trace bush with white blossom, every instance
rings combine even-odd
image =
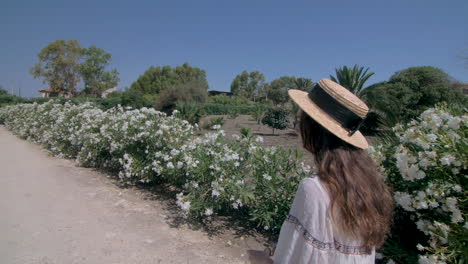
[[[77,105],[70,103],[60,104],[50,102],[43,104],[28,104],[0,107],[0,123],[19,136],[42,145],[56,155],[75,159],[80,166],[103,168],[115,173],[121,181],[128,184],[162,182],[168,183],[177,189],[176,203],[186,214],[202,219],[210,219],[214,215],[230,215],[242,218],[273,234],[277,234],[288,212],[298,185],[301,179],[311,174],[311,168],[300,162],[302,154],[296,150],[260,146],[262,138],[249,135],[236,135],[228,139],[218,126],[214,131],[199,137],[194,135],[194,127],[186,121],[148,108],[136,109],[117,107],[104,111],[89,103]],[[445,104],[426,111],[419,118],[406,125],[398,125],[394,130],[397,136],[397,143],[373,146],[368,151],[379,166],[381,174],[392,187],[395,201],[398,205],[393,232],[389,237],[385,246],[377,255],[389,263],[465,263],[467,259],[468,238],[467,209],[467,186],[468,146],[466,137],[468,122],[468,116],[464,111],[454,114]]]
[[[277,233],[287,215],[300,180],[310,175],[310,167],[300,162],[302,154],[296,150],[285,150],[281,148],[265,148],[260,145],[262,138],[258,137],[234,135],[232,139],[227,139],[220,127],[215,127],[216,131],[197,138],[194,134],[194,126],[184,120],[147,108],[135,109],[116,107],[104,111],[88,103],[78,105],[68,102],[64,104],[50,102],[43,104],[28,104],[9,106],[0,108],[0,123],[21,137],[42,145],[56,155],[75,159],[78,165],[105,169],[115,173],[122,182],[129,184],[155,182],[166,182],[180,190],[175,202],[186,214],[209,220],[212,215],[233,215],[250,221],[268,232]]]
[[[175,158],[174,175],[182,175],[180,182],[184,191],[178,195],[178,202],[183,209],[201,217],[209,216],[215,213],[240,216],[246,215],[260,227],[273,233],[277,233],[289,210],[300,180],[310,175],[311,168],[303,163],[299,162],[303,154],[296,150],[286,150],[274,147],[268,148],[260,146],[261,137],[243,137],[233,134],[233,140],[226,140],[224,132],[220,130],[213,133],[209,133],[182,147],[181,154]]]
[[[416,237],[412,250],[418,254],[417,258],[420,263],[466,263],[468,259],[468,225],[467,221],[468,205],[467,187],[468,179],[467,171],[468,163],[468,142],[466,137],[468,128],[468,116],[465,111],[454,116],[446,105],[440,105],[422,112],[419,118],[404,126],[400,124],[394,128],[398,143],[374,147],[370,151],[376,163],[381,164],[381,171],[388,182],[393,187],[395,203],[401,208],[401,212],[414,222],[414,227],[419,230],[421,235]],[[398,243],[392,243],[400,240],[399,234],[393,233],[387,241],[387,247],[383,251],[387,258],[398,263],[409,263],[409,258],[405,258],[405,254],[395,254]]]

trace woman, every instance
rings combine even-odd
[[[281,229],[277,248],[273,258],[275,263],[318,263],[322,264],[335,263],[374,263],[375,249],[382,245],[389,228],[392,217],[393,201],[389,190],[381,178],[375,165],[365,150],[368,146],[366,139],[358,130],[369,110],[363,102],[345,88],[327,79],[322,79],[309,93],[297,90],[290,90],[289,95],[299,106],[300,123],[299,128],[303,147],[314,155],[317,173],[301,181],[289,214]],[[261,254],[250,252],[250,259],[255,263],[272,263],[273,260]]]

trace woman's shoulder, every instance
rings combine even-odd
[[[301,180],[299,185],[299,189],[301,189],[301,188],[307,191],[311,191],[315,193],[320,193],[324,191],[325,191],[325,189],[322,182],[317,174],[313,174]]]
[[[308,204],[321,204],[327,206],[329,201],[328,193],[324,185],[320,179],[317,175],[312,175],[308,177],[303,179],[302,179],[298,187],[297,196],[301,198]]]

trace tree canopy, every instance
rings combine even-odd
[[[6,95],[9,93],[7,91],[2,88],[4,87],[0,85],[0,95]]]
[[[115,68],[109,71],[104,70],[109,65],[112,58],[111,54],[106,52],[102,49],[98,48],[94,46],[91,46],[87,49],[83,50],[84,60],[79,66],[79,71],[83,79],[85,88],[84,87],[83,93],[95,97],[100,97],[102,93],[107,89],[115,87],[119,81],[119,74]]]
[[[198,80],[191,80],[191,81],[180,83],[172,86],[160,92],[156,104],[156,108],[167,113],[172,113],[178,103],[185,102],[198,102],[205,103],[208,97],[208,94],[205,88],[203,88],[203,85],[198,83],[197,84]]]
[[[452,87],[450,83],[448,75],[440,69],[429,66],[413,67],[397,72],[390,78],[388,82],[382,82],[368,87],[365,91],[366,102],[373,108],[378,110],[385,114],[386,118],[392,121],[392,123],[409,121],[411,119],[416,117],[424,110],[440,102],[444,102],[459,104],[465,104],[466,100],[460,90]]]
[[[266,125],[272,128],[273,130],[273,135],[275,131],[275,129],[278,129],[283,130],[288,128],[289,124],[289,113],[287,110],[279,108],[273,108],[268,110],[262,120],[262,124]]]
[[[264,90],[265,82],[265,78],[263,74],[258,71],[249,72],[243,71],[242,73],[236,76],[232,82],[231,87],[231,91],[234,95],[246,98],[255,101],[255,97],[261,97]]]
[[[296,83],[297,77],[284,76],[270,82],[270,84],[267,91],[268,97],[273,103],[277,105],[286,103],[289,100],[288,95],[288,90],[291,89],[295,89],[296,85]]]
[[[39,62],[30,69],[31,74],[36,78],[42,79],[43,83],[48,84],[51,89],[60,96],[68,95],[73,96],[77,94],[76,87],[79,81],[83,78],[84,84],[84,94],[99,97],[104,90],[115,87],[119,81],[118,73],[116,69],[106,71],[112,58],[112,55],[95,46],[91,46],[88,48],[83,48],[77,40],[57,40],[50,43],[38,53]]]
[[[39,61],[36,65],[31,68],[31,72],[34,77],[42,79],[43,83],[47,83],[54,92],[72,95],[76,94],[76,86],[80,79],[79,71],[78,70],[81,59],[83,55],[83,50],[80,44],[77,40],[71,40],[67,41],[63,40],[56,40],[48,45],[40,51],[38,55]]]
[[[136,90],[147,95],[155,95],[170,87],[187,83],[195,84],[208,91],[208,83],[206,79],[206,71],[199,68],[190,66],[187,62],[182,65],[174,68],[170,66],[160,66],[156,67],[152,66],[131,85],[130,90]]]
[[[299,78],[292,76],[284,76],[270,82],[269,86],[267,88],[268,99],[272,101],[277,105],[286,103],[289,99],[288,94],[288,90],[293,89],[297,89],[306,91],[310,91],[313,87],[313,82],[311,79],[299,77]]]

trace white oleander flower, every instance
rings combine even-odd
[[[190,201],[187,201],[183,203],[182,202],[181,206],[180,206],[183,211],[188,212],[190,209],[191,205]]]
[[[450,154],[447,154],[443,156],[440,160],[442,165],[450,166],[455,160],[455,157],[454,156]]]
[[[207,208],[205,211],[204,215],[207,216],[211,216],[213,213],[213,209],[211,208]]]
[[[430,133],[432,134],[429,134],[426,136],[427,138],[430,142],[434,142],[436,141],[438,137],[434,134]]]
[[[424,256],[420,255],[419,258],[418,263],[421,264],[440,264],[442,263],[438,261],[436,257],[432,256]]]
[[[412,206],[412,197],[407,193],[399,192],[395,192],[394,197],[395,200],[397,204],[407,211],[414,211],[414,209]]]
[[[460,128],[460,124],[461,120],[459,117],[454,117],[450,119],[447,123],[448,127],[452,129],[456,130]]]
[[[174,169],[174,166],[172,162],[168,162],[167,164],[167,168],[170,169]]]
[[[177,169],[179,169],[183,167],[183,163],[179,161],[177,163]]]

